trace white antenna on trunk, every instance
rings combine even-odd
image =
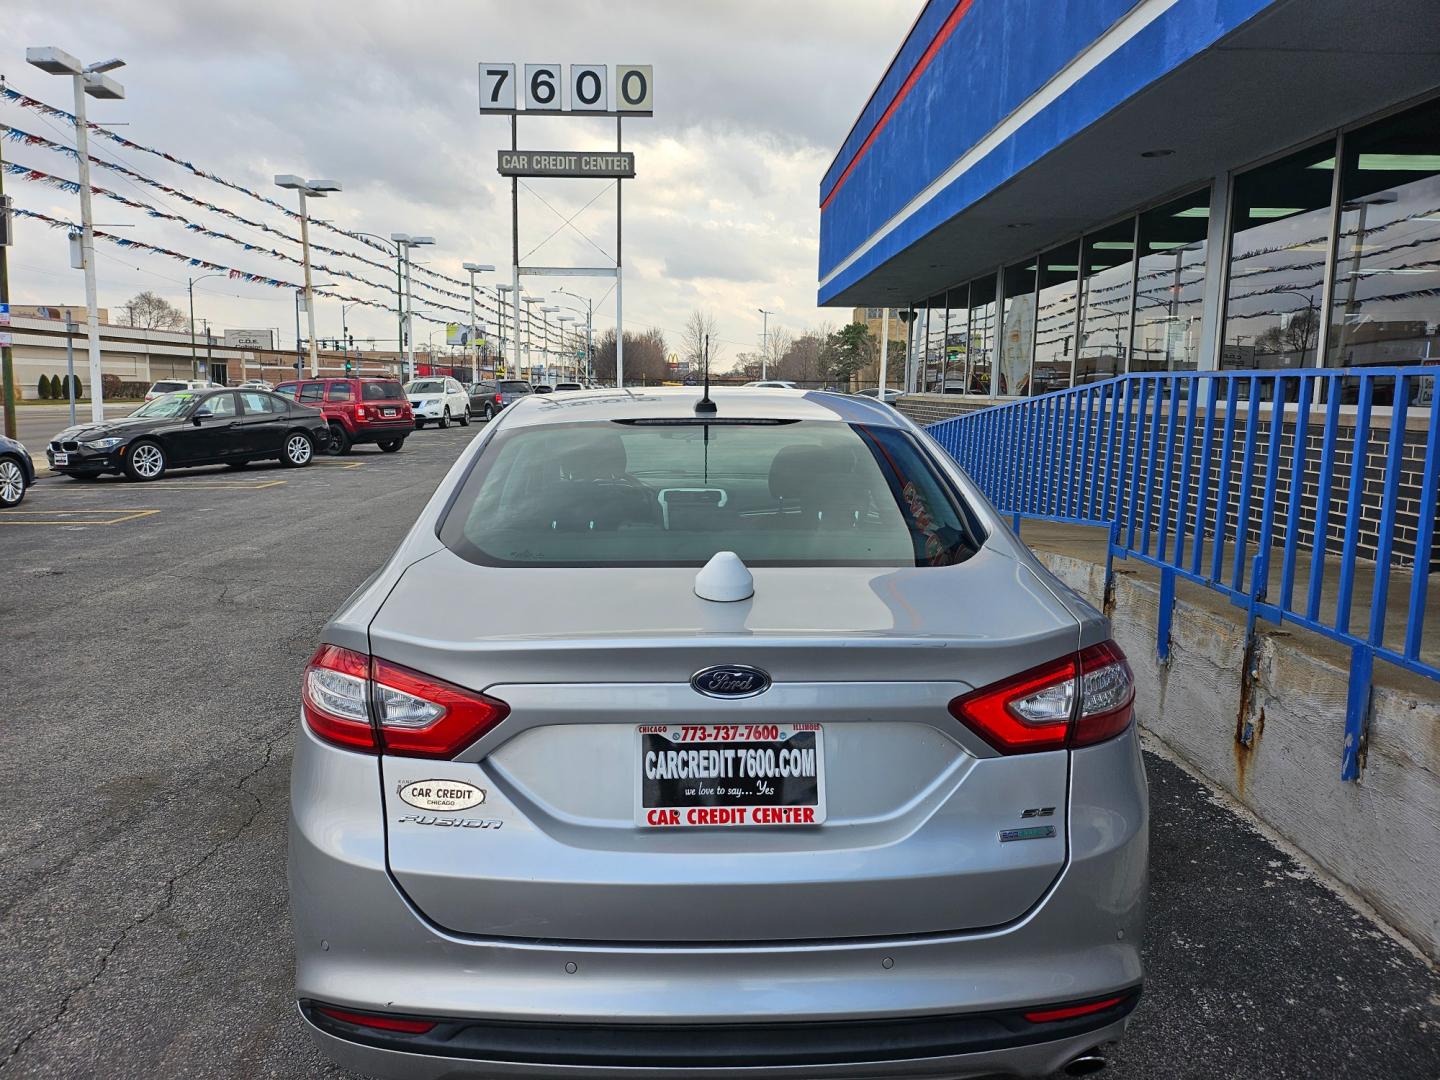
[[[731,551],[721,551],[716,553],[696,575],[694,589],[696,595],[703,599],[718,602],[735,602],[750,598],[754,592],[752,574],[737,554]]]

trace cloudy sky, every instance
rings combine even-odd
[[[819,178],[917,12],[921,0],[427,0],[203,0],[10,0],[0,71],[11,88],[69,110],[70,82],[25,65],[26,45],[55,45],[88,62],[120,55],[127,100],[90,104],[90,118],[141,144],[156,147],[263,194],[292,199],[271,184],[277,172],[336,179],[345,187],[316,210],[345,229],[436,235],[437,246],[420,254],[432,267],[461,277],[465,260],[496,264],[507,281],[510,258],[509,184],[495,173],[496,150],[509,141],[507,122],[478,114],[478,61],[606,63],[655,65],[655,117],[626,122],[626,148],[637,153],[637,180],[625,182],[625,311],[627,328],[661,327],[674,342],[689,310],[699,306],[715,313],[726,358],[758,346],[761,306],[792,332],[843,314],[814,307]],[[601,180],[529,180],[520,193],[522,261],[552,265],[603,264],[615,245],[614,195]],[[70,267],[64,233],[22,220],[11,256],[12,300],[17,303],[83,303],[83,278]],[[286,281],[300,281],[300,269],[100,199],[95,217],[112,232]],[[196,286],[196,313],[218,327],[277,327],[282,345],[294,339],[294,305],[290,292],[212,278]],[[144,288],[185,307],[186,264],[100,244],[100,304],[114,308]],[[98,139],[91,151],[201,199],[293,232],[281,213],[157,158]],[[243,239],[298,254],[298,247],[99,169],[93,182]],[[613,120],[521,119],[521,146],[539,149],[613,148]],[[21,206],[69,220],[78,216],[78,197],[9,176],[5,188]],[[67,124],[0,102],[0,121],[59,142],[72,140]],[[46,149],[4,143],[6,160],[74,178],[73,163]],[[358,306],[346,318],[356,338],[394,339],[394,317]],[[597,328],[614,325],[611,281],[575,278],[564,286],[597,302]],[[340,304],[317,303],[317,335],[339,334]],[[315,229],[311,239],[355,251],[355,242]],[[380,300],[385,294],[342,280],[339,292]],[[344,260],[338,264],[378,281],[386,274]],[[417,289],[417,309],[445,300]],[[530,293],[561,283],[531,278]],[[568,227],[561,222],[599,195]]]

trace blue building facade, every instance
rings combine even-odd
[[[1334,367],[1440,361],[1440,3],[1428,0],[930,0],[922,10],[820,183],[819,303],[838,306],[895,306],[912,313],[907,378],[913,389],[993,397],[1030,395],[1137,371]]]

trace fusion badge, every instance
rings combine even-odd
[[[431,779],[411,782],[400,786],[398,792],[401,799],[410,806],[429,811],[456,811],[468,809],[484,803],[487,794],[483,789],[462,781]]]

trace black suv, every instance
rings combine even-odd
[[[521,380],[484,381],[470,384],[467,388],[471,404],[471,414],[487,420],[492,419],[505,407],[519,398],[534,393],[531,383]]]

